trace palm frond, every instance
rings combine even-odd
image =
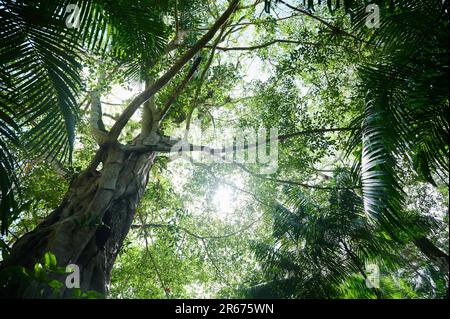
[[[363,114],[356,121],[362,129],[354,135],[361,138],[361,149],[354,154],[360,154],[360,163],[354,166],[359,171],[362,182],[366,213],[383,224],[403,228],[400,222],[404,195],[400,165],[409,165],[421,179],[434,184],[434,174],[444,180],[448,179],[448,116],[449,112],[448,93],[448,21],[441,1],[407,1],[397,3],[394,9],[383,1],[378,1],[381,9],[382,22],[379,29],[371,30],[364,26],[365,14],[361,13],[356,14],[355,29],[362,35],[369,34],[369,42],[383,49],[374,62],[365,61],[359,68],[360,76],[367,93],[366,104]],[[349,149],[355,151],[359,148],[356,136],[349,144]]]
[[[2,205],[5,217],[13,207],[12,178],[15,174],[14,155],[6,146],[18,137],[22,142],[26,156],[46,155],[64,162],[71,161],[79,108],[78,103],[82,86],[80,74],[82,68],[80,56],[87,52],[102,56],[109,56],[131,64],[141,60],[146,66],[163,51],[168,30],[162,15],[169,10],[168,1],[149,0],[136,2],[135,1],[87,0],[18,1],[0,0],[0,88],[0,111],[2,115],[1,129],[2,165]],[[80,17],[79,24],[71,25],[68,9],[74,10],[74,4],[79,9]],[[8,224],[3,216],[2,227]],[[18,125],[13,130],[11,122]]]
[[[16,158],[11,151],[11,147],[19,147],[19,140],[17,134],[19,127],[12,115],[15,112],[8,106],[10,101],[6,100],[0,96],[0,180],[0,189],[1,193],[0,202],[0,230],[1,234],[6,234],[8,227],[11,223],[17,210],[17,203],[15,197],[14,187],[19,185],[16,173],[17,162]]]

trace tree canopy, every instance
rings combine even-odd
[[[76,289],[69,297],[148,298],[428,298],[448,298],[448,191],[449,165],[448,0],[358,1],[239,0],[49,1],[0,1],[0,191],[0,289],[6,291],[18,272],[20,282],[38,281],[50,289],[55,297],[68,296],[52,274],[65,271],[53,244],[44,245],[48,251],[36,253],[34,269],[17,263],[22,238],[40,233],[72,197],[80,180],[90,174],[105,178],[119,170],[106,168],[115,163],[107,154],[116,145],[125,158],[151,151],[152,164],[144,175],[143,191],[136,189],[137,206],[118,246],[106,294]],[[94,216],[95,205],[85,209],[76,223],[95,227],[98,248],[102,228],[108,234],[115,217]],[[110,189],[129,191],[129,184],[120,185],[120,180]],[[130,179],[142,178],[140,168]]]

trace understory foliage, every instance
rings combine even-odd
[[[212,132],[203,143],[212,145],[227,129],[240,130],[277,127],[279,135],[277,172],[263,175],[262,163],[198,162],[191,156],[175,160],[175,154],[158,154],[135,218],[114,266],[108,298],[185,298],[206,297],[285,298],[448,298],[448,189],[449,165],[448,0],[370,1],[379,7],[380,26],[372,28],[367,25],[367,1],[249,1],[241,1],[240,6],[206,46],[153,97],[155,105],[163,106],[172,101],[157,134],[182,138],[186,129]],[[139,92],[173,66],[175,60],[192,47],[224,11],[225,3],[205,0],[85,1],[0,1],[0,226],[0,261],[6,259],[17,239],[32,230],[58,207],[73,179],[89,164],[98,147],[92,131],[91,109],[99,102],[104,133],[112,127],[122,112]],[[45,277],[48,271],[64,272],[48,252],[33,270],[20,270],[27,280],[47,280],[58,298],[59,283]],[[142,110],[129,120],[118,141],[132,145],[142,129]],[[69,3],[77,5],[81,13],[77,28],[67,27]],[[198,60],[200,64],[181,92],[176,91]],[[371,285],[370,266],[379,269],[379,285]],[[96,298],[95,292],[74,291],[73,298]]]

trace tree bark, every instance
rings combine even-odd
[[[143,150],[132,152],[121,147],[117,140],[122,130],[132,116],[142,104],[151,98],[177,74],[215,35],[217,31],[230,17],[238,7],[240,0],[232,0],[228,7],[207,32],[186,52],[152,85],[135,97],[118,118],[109,132],[104,134],[102,129],[94,131],[97,142],[102,145],[88,168],[73,181],[61,205],[31,232],[24,235],[13,246],[9,256],[0,264],[0,274],[11,267],[22,266],[31,270],[37,262],[41,262],[46,251],[55,255],[59,266],[65,267],[69,264],[76,264],[81,272],[81,291],[94,290],[106,295],[113,263],[129,230],[139,202],[148,181],[148,174],[155,157],[155,149]],[[21,280],[10,277],[0,282],[0,297],[17,298],[52,297],[52,289],[41,282],[23,287]],[[97,110],[95,125],[100,123],[96,120],[101,120],[102,113]],[[71,296],[67,288],[62,289],[63,296]],[[100,163],[104,164],[101,170],[96,169]],[[148,136],[140,136],[143,141]],[[199,63],[194,62],[195,69]]]
[[[101,157],[102,169],[88,169],[78,176],[72,183],[61,205],[31,232],[26,234],[19,239],[12,248],[10,255],[1,266],[0,270],[12,266],[21,266],[32,270],[36,262],[41,262],[45,253],[50,252],[56,256],[58,266],[65,267],[69,264],[76,264],[80,270],[80,287],[82,291],[94,290],[106,295],[113,265],[131,225],[138,205],[147,184],[149,172],[155,156],[155,152],[135,153],[128,153],[117,143],[112,143],[97,152],[97,157]],[[22,280],[11,278],[1,290],[1,297],[12,298],[44,298],[53,296],[50,287],[43,283],[36,283],[23,286]],[[62,289],[62,296],[66,297],[72,295],[65,285]],[[64,283],[63,274],[59,278]]]

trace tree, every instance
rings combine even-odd
[[[49,297],[58,289],[58,296],[69,297],[73,293],[59,283],[66,274],[54,273],[49,282],[25,282],[21,276],[32,273],[40,279],[44,269],[75,263],[82,269],[82,292],[97,291],[105,297],[113,273],[113,296],[144,296],[142,277],[131,271],[137,258],[154,281],[147,286],[155,297],[185,296],[185,286],[196,280],[221,287],[221,296],[235,296],[237,286],[269,280],[267,287],[285,297],[341,297],[357,291],[366,297],[395,295],[393,291],[364,289],[364,262],[384,260],[383,271],[407,271],[403,293],[411,297],[412,262],[435,271],[445,272],[449,265],[445,239],[436,245],[434,236],[443,226],[428,222],[427,212],[411,210],[406,203],[412,191],[425,182],[441,190],[448,176],[448,57],[448,23],[442,3],[376,1],[380,9],[380,28],[368,29],[365,1],[346,1],[341,9],[336,1],[320,4],[310,1],[299,5],[285,1],[227,1],[227,9],[208,1],[139,1],[80,1],[81,23],[76,29],[66,27],[66,2],[2,2],[2,64],[1,163],[2,231],[11,233],[2,239],[2,295],[21,297]],[[182,191],[176,184],[181,180],[168,173],[169,160],[155,155],[170,154],[175,145],[188,139],[167,137],[179,129],[189,130],[196,124],[209,128],[226,128],[228,124],[239,130],[278,127],[278,171],[273,175],[260,174],[260,164],[241,164],[234,160],[222,165],[194,163],[195,177],[186,178]],[[232,225],[213,215],[211,192],[215,187],[224,199],[233,191],[243,196],[240,221]],[[106,98],[116,82],[122,86],[134,79],[146,87],[130,99],[120,113],[109,112]],[[257,264],[246,243],[251,238],[263,256],[271,255],[275,264],[265,263],[272,273],[252,271]],[[297,193],[288,200],[304,199],[303,203],[285,204],[283,185],[290,185]],[[179,272],[160,268],[175,263],[197,274],[180,278]],[[194,202],[204,201],[199,217],[190,214],[186,197]],[[58,191],[37,203],[35,188]],[[277,201],[274,235],[271,231],[272,202]],[[211,151],[206,145],[187,144],[190,150]],[[253,58],[268,69],[248,69]],[[420,257],[413,243],[430,259],[431,263]],[[257,143],[236,147],[236,151],[256,147]],[[141,288],[127,290],[127,279]],[[412,252],[409,259],[398,259],[405,251]],[[77,150],[71,166],[73,144]],[[111,271],[120,252],[120,263]],[[318,261],[326,266],[325,270],[316,267]],[[68,190],[60,204],[60,200],[67,184]],[[38,11],[37,20],[28,13]],[[52,180],[62,183],[51,188]]]
[[[290,298],[335,298],[342,297],[350,287],[346,285],[360,277],[363,282],[362,287],[358,287],[358,293],[370,298],[390,298],[397,293],[407,294],[408,290],[386,289],[386,280],[405,262],[401,256],[408,245],[416,245],[419,250],[423,249],[421,241],[428,243],[445,258],[449,257],[432,244],[426,237],[436,225],[437,221],[419,215],[414,210],[403,214],[402,225],[406,231],[402,232],[396,229],[396,239],[389,236],[392,231],[370,223],[364,216],[363,201],[356,189],[350,188],[354,183],[349,172],[344,170],[336,170],[334,178],[339,186],[349,187],[334,190],[329,193],[326,202],[314,202],[305,194],[291,186],[286,186],[284,203],[276,203],[273,207],[273,231],[275,242],[270,244],[259,242],[252,243],[257,256],[263,263],[266,281],[262,284],[251,287],[247,292],[247,296],[259,298],[263,297]],[[370,279],[366,268],[367,264],[376,264],[380,267],[383,286],[372,287],[367,283]],[[444,269],[441,273],[442,279],[448,281],[448,273]]]
[[[98,140],[100,147],[90,165],[74,179],[61,205],[33,231],[25,235],[16,242],[7,260],[2,264],[2,268],[19,265],[30,269],[47,251],[51,251],[61,265],[75,263],[83,270],[84,276],[81,290],[94,290],[105,294],[114,261],[132,222],[135,211],[148,180],[148,173],[154,160],[155,150],[161,151],[161,145],[170,150],[164,142],[158,142],[158,121],[165,115],[163,107],[156,109],[151,100],[146,104],[143,117],[142,131],[139,137],[134,139],[132,147],[122,146],[117,140],[123,128],[137,109],[173,78],[194,55],[212,39],[217,31],[229,18],[236,9],[239,1],[234,0],[208,31],[189,49],[174,62],[172,67],[134,99],[120,116],[109,132],[105,132]],[[23,290],[17,282],[11,281],[3,292],[10,296],[36,296],[40,287],[27,287]],[[97,170],[99,163],[103,164],[102,170]],[[101,131],[101,125],[94,128]],[[152,116],[158,112],[159,116]]]
[[[371,30],[363,27],[367,15],[358,10],[352,18],[357,36],[375,47],[382,46],[382,50],[358,62],[360,77],[365,89],[365,104],[363,114],[357,118],[352,126],[356,127],[348,150],[358,157],[354,167],[355,176],[360,178],[353,185],[362,184],[362,193],[365,213],[400,244],[402,235],[409,238],[426,257],[440,269],[442,276],[448,280],[448,255],[423,236],[416,233],[418,225],[423,223],[416,219],[408,221],[411,217],[404,210],[404,186],[409,180],[398,176],[406,171],[404,165],[409,165],[419,179],[437,186],[435,179],[444,174],[441,183],[446,183],[448,172],[448,79],[447,58],[448,40],[443,38],[449,28],[443,3],[404,2],[391,6],[385,1],[377,1],[384,18],[379,29]],[[327,282],[322,297],[328,297],[336,293],[336,285],[328,282],[345,275],[349,270],[334,252],[344,249],[357,270],[364,276],[363,261],[358,261],[358,257],[345,242],[339,242],[339,235],[330,237],[343,247],[331,249],[326,255],[328,247],[319,235],[318,244],[313,240],[312,247],[319,247],[320,251],[309,252],[308,246],[293,253],[289,247],[279,252],[278,246],[257,246],[256,250],[268,263],[268,267],[281,267],[280,278],[269,281],[267,285],[257,286],[255,291],[280,292],[284,296],[314,296],[313,288]],[[328,225],[320,218],[316,225],[302,226],[304,233],[294,227],[291,218],[285,217],[286,228],[290,226],[291,238],[303,237],[307,244],[310,240],[307,229],[314,229],[314,233]],[[328,261],[333,264],[325,266],[327,270],[303,274],[299,269],[308,269],[308,265],[317,265],[316,259],[324,254],[326,259],[318,264],[324,265]],[[300,274],[299,282],[300,288],[291,279],[288,288],[283,277],[294,266],[296,270],[294,276]],[[386,259],[395,248],[391,247],[378,255]],[[375,241],[377,249],[383,247],[384,240],[378,237]],[[417,22],[417,16],[431,17],[429,21],[422,20],[423,24]],[[377,233],[372,228],[364,243],[370,245],[369,237]],[[426,61],[432,61],[434,73],[427,69],[432,65],[421,59],[427,55]],[[345,228],[337,226],[332,217],[334,226],[329,231]],[[400,24],[405,32],[397,33]],[[315,274],[320,282],[313,281]],[[297,217],[298,224],[303,218]],[[311,282],[303,280],[311,277]],[[348,208],[355,205],[347,203]],[[353,222],[345,221],[347,226]],[[403,167],[399,168],[399,161]]]

